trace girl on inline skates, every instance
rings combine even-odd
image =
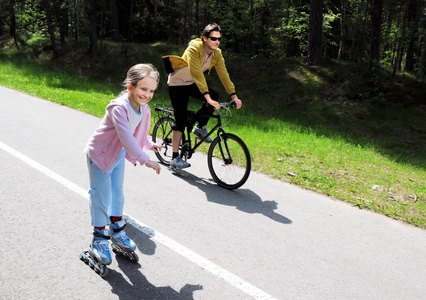
[[[89,203],[91,216],[91,225],[94,226],[93,238],[88,251],[83,252],[79,257],[90,265],[100,265],[104,269],[102,265],[109,265],[111,261],[111,253],[109,247],[109,239],[111,239],[114,252],[124,255],[132,260],[139,260],[134,252],[136,247],[133,241],[127,237],[124,228],[126,224],[122,216],[124,203],[123,188],[125,158],[135,165],[139,163],[155,170],[158,175],[160,171],[160,166],[157,162],[150,160],[148,154],[144,153],[143,148],[155,151],[162,149],[160,145],[152,143],[148,138],[151,114],[148,102],[152,99],[159,82],[159,74],[155,67],[149,64],[137,64],[128,71],[126,80],[123,82],[124,90],[116,99],[112,100],[106,108],[106,112],[98,128],[89,140],[84,151],[87,156],[87,161],[89,173],[90,187],[89,191],[90,197]],[[102,270],[96,269],[102,274]]]

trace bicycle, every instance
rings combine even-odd
[[[196,137],[193,145],[191,135],[192,129],[196,121],[197,113],[193,111],[188,111],[188,124],[180,142],[179,149],[181,157],[186,161],[191,158],[194,153],[203,142],[217,130],[217,135],[213,140],[208,150],[207,160],[210,173],[216,183],[221,187],[232,190],[241,187],[247,180],[250,174],[251,168],[251,157],[248,148],[242,139],[236,135],[231,133],[226,133],[223,128],[223,118],[230,120],[232,115],[229,108],[235,107],[235,103],[220,103],[221,109],[216,111],[216,113],[207,117],[217,119],[217,124],[209,131],[207,135],[200,140]],[[175,122],[173,109],[162,106],[156,106],[155,110],[158,114],[158,119],[155,123],[152,134],[152,139],[154,143],[158,143],[162,146],[162,150],[155,153],[161,163],[169,166],[172,159],[172,124]],[[221,111],[223,109],[227,111],[223,117]]]

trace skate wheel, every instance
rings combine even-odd
[[[128,258],[132,261],[136,263],[138,263],[139,259],[138,255],[134,252],[132,252],[128,254]]]
[[[87,264],[88,264],[89,260],[87,258],[87,251],[83,251],[79,256],[80,260]]]
[[[106,278],[109,273],[109,269],[105,266],[104,265],[100,266],[99,274],[102,278]]]

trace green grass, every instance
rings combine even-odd
[[[244,105],[242,110],[233,110],[233,119],[225,129],[243,138],[250,150],[253,161],[253,169],[284,181],[346,201],[359,208],[371,210],[426,229],[426,132],[424,121],[426,116],[424,98],[425,86],[411,78],[399,77],[391,83],[386,75],[368,74],[364,67],[333,61],[326,62],[323,67],[310,68],[295,60],[251,60],[229,55],[227,65]],[[6,48],[0,55],[0,84],[101,117],[107,103],[121,91],[120,84],[130,66],[138,62],[151,62],[158,67],[163,77],[151,106],[158,104],[171,105],[165,87],[166,80],[161,64],[161,54],[179,54],[182,49],[161,44],[123,46],[105,42],[100,58],[89,59],[78,45],[63,53],[60,59],[52,60],[43,52],[34,56],[34,49],[30,48],[17,53]],[[222,88],[213,75],[209,80],[220,92]],[[197,109],[199,103],[191,102],[190,109]]]
[[[5,86],[13,88],[39,97],[48,100],[80,110],[98,116],[104,116],[105,107],[117,92],[117,89],[106,85],[93,82],[81,78],[66,74],[65,72],[59,73],[53,72],[38,65],[27,63],[23,65],[9,61],[2,61],[0,68],[0,83]]]
[[[330,196],[347,201],[361,208],[366,208],[423,227],[425,223],[424,215],[425,209],[425,172],[423,168],[404,163],[399,163],[382,155],[373,145],[367,146],[356,145],[338,136],[331,138],[323,135],[319,135],[313,130],[303,130],[276,120],[268,120],[270,129],[262,130],[255,126],[243,126],[237,129],[239,135],[243,136],[253,155],[253,165],[255,169],[275,177]]]

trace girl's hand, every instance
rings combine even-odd
[[[158,162],[153,161],[149,160],[148,161],[145,165],[146,165],[146,166],[155,170],[157,174],[160,174],[161,168]]]
[[[157,143],[156,142],[150,150],[156,153],[159,151],[161,151],[161,145]]]

